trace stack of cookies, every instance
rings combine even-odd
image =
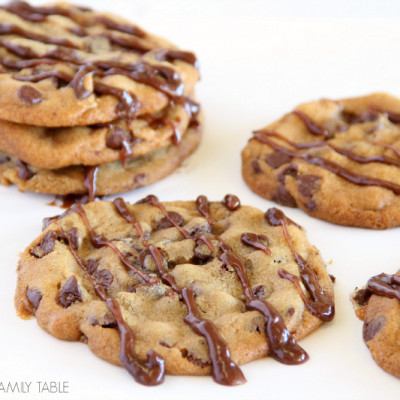
[[[137,188],[154,182],[169,174],[198,147],[201,135],[197,119],[199,107],[194,100],[194,87],[199,77],[194,53],[181,51],[165,40],[150,34],[129,22],[112,15],[64,3],[41,7],[34,7],[24,2],[17,1],[0,7],[0,173],[0,183],[5,184],[16,184],[20,189],[61,195],[89,193],[91,200],[97,195],[107,195]]]

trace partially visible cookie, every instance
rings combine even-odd
[[[149,185],[171,174],[198,147],[201,137],[201,128],[189,128],[178,145],[171,144],[165,147],[157,149],[143,155],[129,158],[124,165],[119,161],[104,163],[97,166],[88,167],[83,165],[70,166],[59,169],[42,169],[25,163],[8,154],[0,152],[0,183],[7,185],[16,184],[20,190],[62,195],[73,194],[84,194],[89,193],[91,197],[107,195],[124,192]]]
[[[22,1],[16,1],[0,8],[0,82],[2,89],[0,93],[0,119],[31,125],[52,127],[75,126],[110,122],[118,118],[134,118],[140,115],[157,112],[166,107],[171,98],[180,99],[191,94],[199,78],[194,54],[182,51],[165,40],[150,34],[133,24],[117,16],[82,8],[66,3],[58,3],[41,7],[34,7]]]
[[[256,132],[242,152],[242,173],[245,181],[253,191],[262,196],[287,206],[300,208],[311,216],[342,225],[379,229],[400,226],[400,99],[384,93],[377,93],[367,96],[334,101],[325,99],[303,104],[279,120]]]
[[[400,270],[396,274],[390,275],[383,273],[373,277],[368,281],[366,287],[361,289],[356,289],[351,298],[355,307],[357,317],[364,321],[363,330],[363,338],[370,351],[373,358],[380,367],[389,373],[400,378]]]
[[[155,196],[151,195],[131,206],[120,198],[110,202],[99,201],[75,206],[61,216],[46,220],[46,229],[21,255],[15,301],[18,314],[25,318],[35,315],[38,323],[43,329],[59,339],[85,341],[94,353],[107,361],[124,366],[139,383],[154,385],[163,382],[164,373],[186,375],[211,375],[219,383],[233,386],[246,380],[237,365],[269,355],[286,364],[300,364],[308,359],[307,353],[295,342],[334,317],[333,285],[319,251],[307,241],[304,230],[277,209],[270,209],[265,213],[250,206],[242,206],[236,196],[228,194],[222,202],[209,202],[205,196],[199,196],[196,201],[159,202]]]

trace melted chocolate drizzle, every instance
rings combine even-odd
[[[67,238],[69,249],[76,261],[92,284],[97,296],[106,303],[112,314],[116,322],[121,342],[120,349],[120,362],[136,381],[141,384],[151,386],[160,384],[164,381],[165,373],[165,363],[162,357],[152,350],[147,352],[147,362],[141,362],[138,358],[134,348],[134,335],[132,330],[124,319],[119,305],[117,301],[107,295],[106,290],[92,275],[84,262],[78,255],[73,245],[71,238],[68,233],[63,230],[60,223],[58,223],[61,233]]]
[[[99,166],[91,166],[89,167],[84,167],[86,168],[86,172],[83,185],[87,191],[88,195],[88,202],[94,201],[96,197],[96,185],[98,170]]]
[[[369,291],[374,294],[390,298],[394,298],[400,300],[400,276],[396,275],[390,275],[383,273],[373,277],[368,280],[366,287],[367,291]]]
[[[259,141],[266,144],[275,150],[291,157],[300,159],[310,164],[315,165],[327,170],[352,183],[361,186],[376,186],[391,190],[394,194],[399,195],[400,193],[400,185],[381,179],[367,176],[356,173],[347,168],[327,159],[310,154],[293,151],[276,143],[270,139],[270,134],[266,133],[266,131],[256,131],[254,134],[254,138]],[[374,162],[372,161],[364,161],[365,162]]]
[[[311,299],[308,299],[301,288],[299,278],[283,269],[279,269],[279,275],[283,278],[290,280],[296,287],[304,303],[311,313],[323,321],[328,322],[332,320],[335,312],[334,303],[332,297],[325,292],[319,283],[316,274],[312,268],[302,256],[296,252],[287,228],[290,221],[284,214],[282,211],[275,208],[271,208],[266,212],[265,217],[268,223],[272,226],[281,226],[286,241],[293,254],[295,260],[299,268],[300,274],[300,278],[306,289],[309,292]]]
[[[115,207],[120,214],[128,223],[132,224],[142,238],[143,243],[149,250],[156,264],[163,283],[171,287],[173,291],[181,296],[188,310],[188,313],[184,320],[197,333],[203,336],[207,341],[212,367],[212,372],[214,380],[218,383],[226,385],[236,385],[244,383],[246,381],[239,367],[231,360],[229,349],[222,337],[219,334],[215,326],[211,321],[201,318],[200,314],[197,307],[193,290],[189,287],[179,288],[174,278],[164,267],[162,256],[159,249],[143,240],[144,238],[142,230],[134,215],[128,208],[122,198],[117,198],[114,202]],[[168,212],[163,205],[159,203],[157,196],[150,195],[145,198],[143,202],[159,208],[165,216],[182,234],[186,238],[193,239],[188,232],[177,224],[174,219],[169,216]]]
[[[244,245],[249,246],[262,251],[269,256],[271,256],[271,251],[262,241],[262,236],[264,235],[258,235],[254,233],[243,233],[241,236],[241,241]]]

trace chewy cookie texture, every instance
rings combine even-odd
[[[400,99],[382,92],[366,96],[335,101],[325,99],[302,104],[279,120],[256,132],[242,152],[242,173],[245,181],[253,191],[262,196],[287,206],[300,208],[310,215],[337,224],[377,229],[392,228],[400,225]]]
[[[194,87],[199,78],[196,58],[193,53],[179,50],[176,46],[143,30],[130,22],[108,13],[98,12],[66,3],[35,7],[21,1],[15,1],[0,7],[0,84],[2,89],[0,95],[0,183],[15,184],[22,190],[64,195],[89,193],[89,197],[122,192],[153,183],[171,173],[197,148],[202,134],[198,120],[199,106],[194,99]]]
[[[363,338],[370,351],[373,358],[380,367],[389,373],[400,378],[400,353],[399,344],[400,334],[399,330],[400,322],[400,270],[395,274],[391,275],[382,273],[369,279],[365,288],[360,289],[356,289],[351,298],[358,318],[364,321],[363,328]]]
[[[85,341],[92,351],[101,358],[115,364],[124,366],[139,383],[153,385],[162,383],[165,373],[184,375],[212,375],[216,382],[227,385],[237,385],[246,381],[238,365],[269,355],[284,364],[300,364],[308,359],[308,355],[296,342],[334,317],[333,284],[318,250],[308,243],[303,229],[274,207],[264,212],[249,206],[242,206],[236,196],[228,194],[222,202],[209,202],[205,196],[199,196],[196,201],[159,202],[155,196],[151,195],[132,205],[119,198],[111,202],[100,201],[72,207],[62,215],[44,220],[44,231],[21,255],[15,301],[19,315],[25,318],[33,316],[44,330],[60,339]]]

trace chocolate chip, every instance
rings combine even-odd
[[[290,164],[281,171],[277,176],[277,178],[280,183],[284,183],[285,179],[286,176],[290,176],[296,178],[298,169],[297,165],[291,164]]]
[[[99,260],[97,259],[88,259],[86,262],[86,267],[90,275],[94,274],[97,269],[99,265]]]
[[[277,151],[270,153],[266,156],[266,161],[268,165],[275,169],[278,168],[283,165],[286,164],[290,163],[292,157],[289,156],[281,152]]]
[[[11,160],[10,157],[7,156],[3,154],[0,154],[0,164],[2,164],[10,161]]]
[[[164,341],[161,341],[158,343],[162,346],[169,348],[173,347]]]
[[[251,161],[251,165],[254,173],[259,174],[263,173],[262,172],[262,170],[259,164],[259,161],[257,159],[254,159]]]
[[[76,301],[82,301],[82,299],[77,280],[75,276],[71,276],[64,284],[60,291],[58,298],[61,305],[66,308],[68,307]]]
[[[288,192],[283,184],[280,184],[277,189],[275,193],[272,195],[272,199],[276,202],[285,206],[292,207],[296,207],[297,205],[296,201],[290,193]]]
[[[42,294],[37,290],[35,289],[31,289],[28,287],[26,291],[27,298],[30,303],[33,307],[35,309],[37,309],[39,305],[42,298]]]
[[[381,315],[382,316],[378,316],[373,319],[369,321],[365,321],[363,327],[363,337],[365,342],[372,340],[378,332],[379,332],[386,322],[386,318],[385,317]]]
[[[163,229],[165,229],[173,227],[174,225],[170,220],[170,219],[174,221],[179,226],[183,225],[184,220],[182,216],[178,213],[173,211],[169,212],[168,213],[169,217],[170,218],[164,217],[159,221],[157,228],[158,230]]]
[[[122,149],[124,141],[128,141],[130,137],[130,136],[129,132],[123,128],[119,126],[116,126],[112,128],[107,137],[106,142],[107,147],[118,150]]]
[[[209,361],[200,359],[200,358],[195,357],[195,355],[191,353],[188,353],[185,358],[190,362],[195,365],[201,368],[211,365]]]
[[[105,269],[101,269],[103,270],[96,270],[93,274],[92,276],[96,279],[96,281],[106,289],[108,289],[111,285],[114,279],[113,275],[107,270]]]
[[[355,302],[360,306],[366,306],[369,300],[372,295],[372,292],[368,289],[361,289],[357,291],[353,297],[354,302]]]
[[[28,85],[23,85],[19,87],[18,92],[18,97],[23,101],[29,104],[37,104],[41,102],[43,98],[40,92],[33,87]]]
[[[379,118],[380,114],[378,111],[372,110],[367,110],[360,114],[356,114],[343,111],[342,115],[342,119],[349,125],[354,124],[363,123],[376,121]]]
[[[314,175],[301,175],[297,176],[296,181],[299,193],[305,197],[311,197],[315,191],[319,189],[321,181],[321,177]]]
[[[116,327],[116,322],[114,317],[110,312],[106,312],[104,315],[89,317],[89,323],[93,326],[101,325],[104,328],[112,328]]]
[[[30,170],[25,162],[18,160],[16,163],[16,164],[18,168],[18,173],[17,171],[18,176],[21,180],[26,181],[32,178],[35,174],[35,173]]]
[[[328,274],[333,284],[334,283],[336,282],[336,277],[334,275],[330,274]]]
[[[72,243],[74,249],[77,250],[79,246],[79,241],[78,230],[75,226],[68,231],[68,234]]]
[[[194,256],[192,262],[197,265],[202,265],[206,264],[211,261],[214,257],[214,252],[211,251],[206,244],[199,241],[196,246],[194,250]]]
[[[50,225],[57,220],[59,216],[56,216],[52,217],[47,217],[43,218],[42,223],[42,231],[46,230],[49,225]]]
[[[30,254],[35,257],[38,258],[42,258],[54,250],[55,242],[57,240],[58,236],[57,232],[53,231],[48,231],[43,237],[39,245],[35,246],[34,248],[30,250]]]
[[[254,296],[259,299],[264,299],[265,297],[265,290],[264,285],[258,285],[252,289],[253,291]]]
[[[311,212],[315,211],[317,207],[317,206],[316,202],[312,199],[310,199],[306,204],[305,202],[305,207]]]
[[[231,194],[227,194],[224,198],[224,204],[229,210],[234,211],[241,207],[240,199],[235,195]]]
[[[145,185],[146,183],[147,177],[146,173],[141,173],[139,174],[138,174],[133,177],[133,181],[136,186],[136,188],[138,188]]]
[[[288,308],[287,312],[289,316],[292,316],[295,312],[295,311],[294,307],[289,307],[291,308]]]

